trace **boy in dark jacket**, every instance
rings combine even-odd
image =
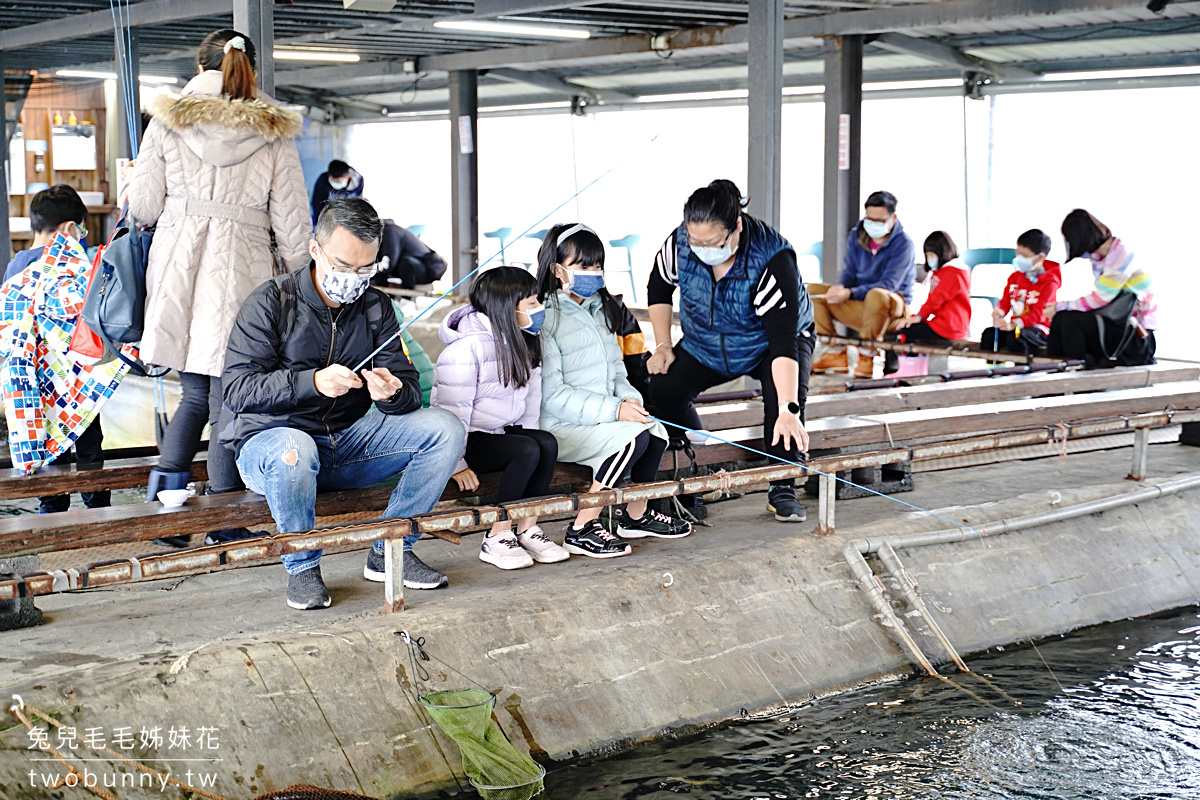
[[[397,320],[388,298],[368,283],[375,270],[382,225],[374,209],[360,197],[327,203],[310,244],[313,265],[275,278],[256,289],[241,308],[229,341],[222,381],[227,421],[222,427],[223,445],[235,448],[239,472],[248,488],[266,497],[281,534],[313,529],[316,491],[355,489],[400,476],[383,518],[409,517],[429,512],[440,497],[463,449],[464,430],[457,418],[442,409],[422,409],[417,372],[403,353]],[[288,575],[287,605],[302,611],[331,605],[320,571],[320,550],[282,556]],[[411,553],[416,534],[405,538],[404,586],[429,590],[448,584],[447,578]],[[384,541],[375,540],[363,574],[369,580],[384,581]]]
[[[907,304],[912,301],[912,290],[915,274],[915,247],[896,215],[897,200],[890,192],[878,191],[870,195],[865,204],[865,216],[850,233],[842,271],[836,284],[809,284],[808,291],[814,306],[814,322],[818,335],[835,335],[835,320],[857,331],[861,339],[882,341],[884,335],[909,315]],[[848,357],[845,347],[826,347],[824,354],[813,363],[812,372],[849,372]],[[862,349],[859,355],[854,377],[869,378],[873,377],[875,350]]]

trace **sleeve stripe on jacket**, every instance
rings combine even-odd
[[[663,245],[655,256],[654,267],[664,281],[673,286],[678,286],[678,270],[676,260],[675,235],[673,232],[666,240]]]

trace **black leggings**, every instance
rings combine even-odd
[[[103,435],[98,415],[87,428],[78,437],[71,450],[58,459],[56,463],[67,464],[75,459],[81,467],[85,466],[96,469],[103,468]],[[39,497],[39,514],[66,512],[70,505],[70,494]],[[80,493],[86,508],[108,507],[111,503],[111,490],[101,490],[100,491]]]
[[[1019,338],[1014,331],[999,330],[993,327],[988,327],[982,334],[980,343],[982,351],[1005,352],[1017,354],[1039,355],[1046,344],[1047,339],[1046,335],[1040,328],[1034,327],[1022,328]]]
[[[182,399],[165,432],[160,447],[159,470],[166,472],[188,472],[199,448],[204,425],[211,421],[213,427],[208,454],[208,478],[211,494],[234,491],[244,488],[237,470],[233,451],[219,444],[218,435],[218,421],[223,400],[220,378],[180,371],[179,377],[182,388]]]
[[[701,363],[682,346],[675,347],[676,358],[666,374],[651,375],[651,387],[657,413],[663,420],[697,430],[702,429],[702,423],[694,404],[695,399],[704,391],[738,377],[716,371]],[[799,461],[801,453],[795,446],[786,450],[781,443],[770,445],[778,415],[778,398],[771,370],[772,359],[768,356],[748,373],[760,381],[764,408],[763,450],[773,456],[793,462]],[[805,420],[805,408],[815,335],[812,328],[798,336],[799,364],[798,400],[801,420]],[[772,482],[772,486],[794,486],[794,479]],[[673,438],[682,439],[685,435],[678,428],[668,431]]]
[[[1086,360],[1088,368],[1111,366],[1137,366],[1155,364],[1154,354],[1156,348],[1155,337],[1152,331],[1144,338],[1134,333],[1115,360],[1110,360],[1105,352],[1111,353],[1119,348],[1125,330],[1123,326],[1101,317],[1094,312],[1060,311],[1053,318],[1046,346],[1047,356],[1061,358]],[[1103,325],[1103,344],[1101,340],[1101,330],[1097,318]]]
[[[904,336],[906,342],[916,343],[939,344],[950,342],[951,340],[938,334],[927,322],[923,321],[909,326],[898,333]]]
[[[467,435],[465,459],[469,467],[477,473],[502,472],[498,493],[499,503],[548,495],[557,459],[558,445],[554,435],[543,430],[507,427],[503,435],[474,431]]]
[[[593,480],[608,488],[615,488],[619,486],[626,469],[629,469],[631,480],[636,483],[650,482],[656,480],[661,460],[668,443],[644,430],[637,437],[615,453],[607,458],[595,472]]]

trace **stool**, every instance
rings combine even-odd
[[[617,248],[625,248],[627,253],[627,273],[629,277],[632,298],[636,304],[638,302],[636,284],[634,277],[632,258],[632,250],[640,241],[640,234],[631,234],[619,239],[609,241],[610,246]]]
[[[500,245],[500,249],[499,253],[502,266],[506,265],[505,254],[506,241],[512,234],[512,227],[502,227],[493,231],[482,234],[487,238],[494,238],[499,240]]]

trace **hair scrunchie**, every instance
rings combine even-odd
[[[223,48],[225,54],[228,54],[232,49],[236,49],[246,52],[246,44],[245,39],[241,36],[236,36],[226,42]]]

